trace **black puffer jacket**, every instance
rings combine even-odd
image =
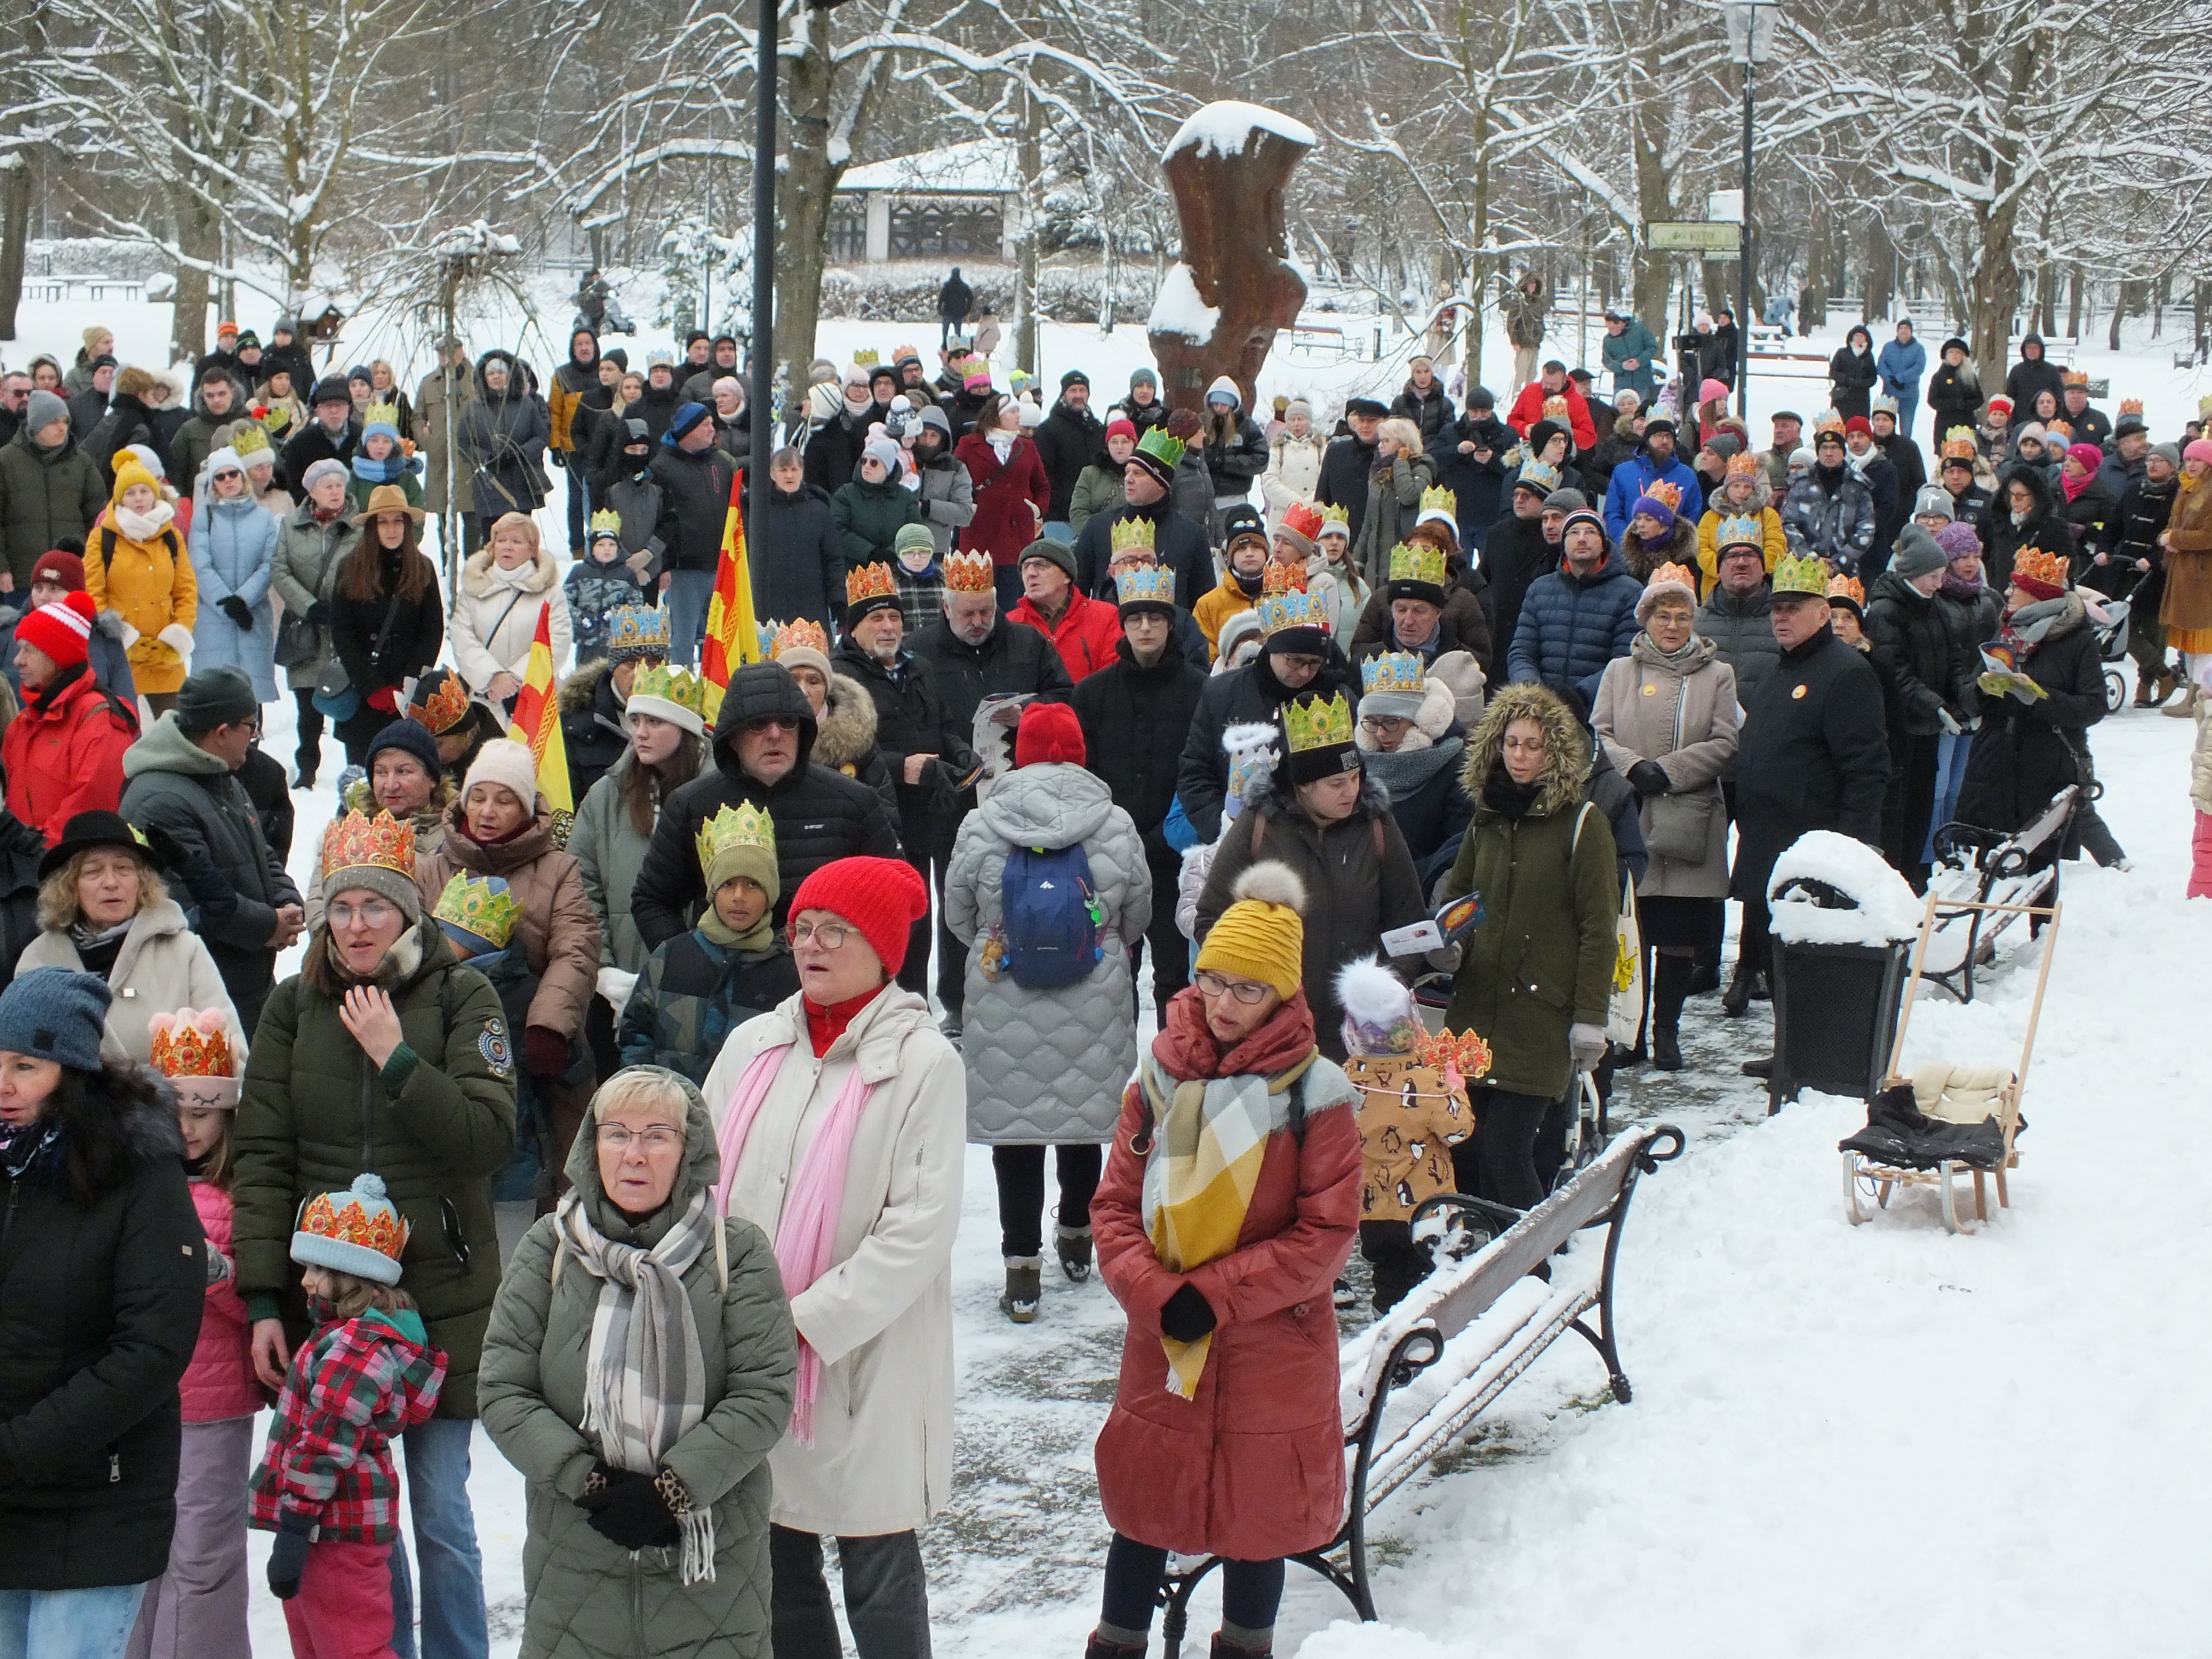
[[[1348,434],[1332,440],[1324,452],[1315,498],[1320,504],[1338,506],[1347,511],[1350,535],[1356,545],[1367,508],[1370,479],[1375,465],[1376,446]]]
[[[846,637],[832,656],[833,668],[866,690],[877,710],[877,748],[895,783],[902,843],[917,848],[927,846],[936,802],[951,797],[952,784],[970,775],[977,767],[964,725],[953,722],[936,682],[932,661],[903,649],[896,665],[886,665]],[[909,756],[936,755],[919,783],[906,782],[905,768]]]
[[[1085,466],[1103,448],[1104,424],[1087,406],[1080,410],[1071,409],[1063,400],[1055,404],[1036,428],[1033,438],[1051,489],[1051,501],[1044,517],[1050,522],[1067,522],[1073,492]]]
[[[1425,394],[1409,378],[1390,406],[1392,417],[1413,420],[1420,429],[1425,448],[1450,428],[1456,420],[1456,412],[1441,382],[1432,380]]]
[[[775,915],[780,926],[800,882],[812,871],[838,858],[856,855],[896,857],[901,851],[897,830],[879,796],[869,787],[810,761],[817,728],[811,706],[789,671],[771,663],[747,665],[732,677],[713,732],[711,769],[666,798],[633,892],[632,916],[649,949],[687,929],[706,896],[696,844],[699,827],[721,807],[747,802],[768,811],[775,828],[781,896]],[[736,755],[735,737],[744,724],[773,715],[792,720],[799,729],[798,763],[775,785],[764,785],[742,769]]]
[[[1984,398],[1980,383],[1970,362],[1954,367],[1945,362],[1937,365],[1930,377],[1925,398],[1934,416],[1931,441],[1940,453],[1941,444],[1954,428],[1973,429]]]
[[[2005,468],[2000,476],[1997,495],[1990,509],[1990,523],[1984,528],[1987,548],[1984,574],[1990,586],[2002,595],[2008,587],[2020,553],[2033,547],[2071,560],[2075,551],[2075,538],[2057,508],[2052,489],[2044,467],[2017,463]],[[2015,523],[2009,505],[2010,485],[2016,481],[2026,485],[2036,502],[2023,521]]]
[[[1481,568],[1488,580],[1479,598],[1490,622],[1489,635],[1493,653],[1501,641],[1510,648],[1528,589],[1534,581],[1560,567],[1561,544],[1546,539],[1540,518],[1522,520],[1511,512],[1509,507],[1492,526],[1483,545]]]
[[[1001,613],[981,644],[969,646],[940,620],[915,635],[912,649],[930,664],[948,723],[972,743],[975,715],[985,696],[1030,694],[1043,701],[1066,701],[1074,684],[1057,649],[1041,629],[1008,621]],[[948,857],[962,819],[976,804],[973,787],[941,804],[933,826],[933,849]]]
[[[2037,395],[2048,389],[2063,407],[2063,371],[2049,359],[2045,344],[2041,335],[2031,332],[2022,336],[2021,361],[2014,365],[2006,377],[2005,392],[2014,404],[2008,426],[2016,428],[2036,419],[2033,410]],[[2030,345],[2035,346],[2038,355],[2032,360],[2026,355]]]
[[[622,704],[617,697],[610,665],[604,660],[587,665],[561,682],[558,701],[573,798],[579,802],[618,760],[629,744]]]
[[[2030,702],[2008,694],[1983,699],[1983,725],[1971,749],[1955,812],[1960,821],[2008,834],[2023,827],[2045,810],[2060,788],[2088,780],[2085,731],[2106,714],[2102,669],[2094,631],[2087,627],[2081,599],[2070,592],[2051,603],[2061,607],[2048,631],[2026,651],[2022,669],[2047,695]]]
[[[756,617],[787,623],[805,617],[829,629],[842,620],[845,563],[828,493],[804,481],[799,492],[785,492],[771,484],[768,508],[757,533],[749,532],[749,561],[752,574]]]
[[[1985,584],[1972,597],[1955,593],[1948,586],[1939,589],[1933,601],[1944,622],[1950,657],[1948,696],[1955,710],[1978,714],[1984,702],[1977,683],[1984,669],[1980,648],[1996,635],[2002,609],[1998,597]]]
[[[1276,678],[1265,652],[1245,667],[1212,677],[1203,689],[1177,765],[1176,792],[1184,812],[1202,841],[1212,841],[1218,833],[1229,765],[1221,741],[1229,726],[1272,722],[1282,702],[1310,694],[1327,697],[1340,690],[1355,706],[1360,696],[1359,677],[1341,650],[1331,643],[1324,666],[1309,684],[1292,691]]]
[[[1161,827],[1175,798],[1178,761],[1208,677],[1169,647],[1150,669],[1136,665],[1126,637],[1116,647],[1117,661],[1087,677],[1075,689],[1072,701],[1084,732],[1086,768],[1107,784],[1115,805],[1127,811],[1142,837],[1150,861],[1164,864],[1176,856],[1161,835]]]
[[[465,498],[471,512],[484,519],[495,519],[509,512],[531,513],[546,498],[541,460],[550,435],[550,417],[544,404],[526,391],[520,369],[513,354],[495,349],[483,354],[476,367],[476,395],[465,407],[459,423],[458,447],[471,487]],[[486,385],[486,368],[495,362],[504,363],[508,376],[503,392],[495,398]]]
[[[1876,580],[1865,610],[1866,629],[1878,662],[1895,675],[1905,733],[1916,737],[1937,736],[1944,731],[1942,715],[1949,711],[1955,724],[1963,726],[1966,718],[1954,703],[1954,665],[1951,624],[1933,598],[1921,593],[1894,571],[1885,571]]]
[[[206,1291],[206,1243],[187,1186],[174,1108],[157,1101],[111,1104],[104,1087],[69,1120],[64,1134],[78,1152],[94,1152],[110,1172],[88,1195],[75,1193],[66,1166],[51,1182],[37,1169],[14,1181],[0,1174],[0,1589],[52,1591],[140,1583],[165,1571],[172,1535],[180,1438],[179,1382],[196,1346]]]
[[[679,571],[713,573],[717,568],[737,467],[734,458],[714,446],[696,453],[663,443],[657,446],[649,470],[662,495],[656,532],[665,549],[657,566],[661,574]]]

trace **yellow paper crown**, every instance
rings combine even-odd
[[[337,1194],[319,1193],[302,1210],[297,1229],[298,1232],[360,1246],[398,1261],[412,1230],[391,1204],[380,1205],[373,1214],[349,1192]],[[333,1202],[334,1197],[346,1200],[343,1206]]]
[[[1804,556],[1787,556],[1777,563],[1773,570],[1772,592],[1776,597],[1791,595],[1826,597],[1829,574],[1825,562],[1820,556],[1808,555]]]
[[[592,539],[607,537],[619,539],[623,522],[620,513],[611,509],[602,509],[592,513],[589,520],[589,533]]]
[[[1662,564],[1653,571],[1646,583],[1647,590],[1668,584],[1678,585],[1687,589],[1692,595],[1696,594],[1698,585],[1696,575],[1690,568],[1678,562],[1669,562]]]
[[[1953,428],[1943,440],[1941,453],[1943,460],[1962,459],[1971,462],[1978,453],[1975,441],[1971,432],[1965,428]]]
[[[855,351],[853,361],[855,366],[863,368],[872,368],[879,362],[878,352],[872,348]]]
[[[1456,495],[1451,489],[1439,485],[1424,489],[1421,494],[1419,506],[1421,514],[1441,513],[1452,521],[1456,522]]]
[[[1418,653],[1394,651],[1376,653],[1361,665],[1363,690],[1367,693],[1421,696],[1425,691],[1426,672],[1423,659]]]
[[[522,905],[515,899],[504,878],[475,878],[459,872],[447,882],[433,909],[433,918],[441,923],[448,923],[497,947],[505,947],[522,912]]]
[[[849,571],[846,578],[847,602],[849,607],[867,600],[882,598],[896,598],[896,582],[890,566],[883,562],[873,562]]]
[[[1320,525],[1316,538],[1337,531],[1350,538],[1350,526],[1348,507],[1336,504],[1328,504],[1322,507]]]
[[[1136,550],[1152,550],[1156,544],[1156,526],[1151,520],[1139,517],[1113,522],[1109,527],[1110,550],[1113,556]]]
[[[775,841],[773,823],[767,814],[744,801],[733,805],[726,805],[702,823],[695,842],[702,873],[711,868],[719,854],[734,847],[756,847],[764,850],[772,862],[775,856]]]
[[[711,728],[718,717],[725,690],[685,669],[663,663],[641,670],[633,680],[630,696],[653,697],[698,714],[703,723]]]
[[[1291,629],[1309,629],[1328,633],[1333,631],[1327,605],[1321,596],[1295,589],[1263,597],[1254,608],[1260,619],[1263,635],[1269,638]]]
[[[988,553],[949,553],[945,556],[945,591],[949,593],[989,593],[998,592],[991,574],[991,556]]]
[[[1290,751],[1295,754],[1323,748],[1348,746],[1352,741],[1353,719],[1351,706],[1340,691],[1328,699],[1309,698],[1283,704],[1285,734]]]
[[[1165,567],[1133,568],[1115,579],[1117,604],[1123,608],[1140,604],[1174,608],[1176,573]]]
[[[1264,569],[1262,592],[1264,597],[1304,592],[1307,585],[1305,568],[1302,560],[1297,562],[1271,559]]]
[[[267,432],[258,424],[248,422],[233,437],[230,447],[243,462],[251,453],[274,453]]]
[[[187,1006],[155,1015],[149,1024],[151,1038],[150,1064],[162,1075],[172,1078],[206,1078],[229,1080],[235,1075],[227,1015],[219,1009],[196,1011]]]
[[[396,405],[387,402],[372,402],[363,411],[363,428],[380,423],[396,428],[398,423],[398,411]]]
[[[2040,548],[2026,548],[2015,556],[2014,574],[2063,589],[2072,586],[2069,562],[2064,556]]]
[[[349,812],[332,825],[325,843],[322,868],[326,890],[332,873],[343,870],[369,867],[390,869],[412,879],[415,872],[415,836],[411,821],[398,819],[387,811],[379,811],[374,817],[357,811]]]
[[[1410,581],[1443,588],[1446,579],[1446,559],[1443,550],[1425,541],[1413,544],[1397,543],[1390,550],[1388,580],[1391,582]]]
[[[779,659],[793,649],[809,649],[828,655],[830,647],[828,634],[821,624],[803,617],[775,630],[770,645],[769,654],[772,659]]]
[[[1730,456],[1726,463],[1725,476],[1730,478],[1741,476],[1756,476],[1761,471],[1761,464],[1756,456],[1747,451]]]

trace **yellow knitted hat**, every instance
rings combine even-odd
[[[1238,878],[1232,889],[1233,902],[1222,914],[1206,936],[1195,963],[1195,970],[1219,972],[1270,985],[1285,1002],[1298,994],[1303,979],[1303,908],[1308,899],[1302,882],[1295,872],[1279,860],[1268,860],[1253,865]]]

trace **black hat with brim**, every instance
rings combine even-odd
[[[78,854],[100,849],[125,850],[137,857],[143,866],[151,869],[156,861],[147,845],[138,839],[127,822],[115,811],[93,811],[77,813],[66,821],[62,839],[42,856],[37,873],[41,881],[64,866]]]

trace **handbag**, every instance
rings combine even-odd
[[[349,672],[342,660],[334,656],[320,671],[312,698],[313,707],[332,720],[342,721],[350,719],[359,711],[362,701],[360,693],[353,687]]]
[[[322,630],[301,615],[288,611],[279,622],[273,647],[273,660],[276,666],[289,668],[311,664],[320,653]]]
[[[1648,799],[1644,836],[1648,851],[1654,856],[1691,864],[1702,864],[1708,852],[1714,813],[1723,805],[1717,792],[1705,787],[1691,793],[1655,795]]]

